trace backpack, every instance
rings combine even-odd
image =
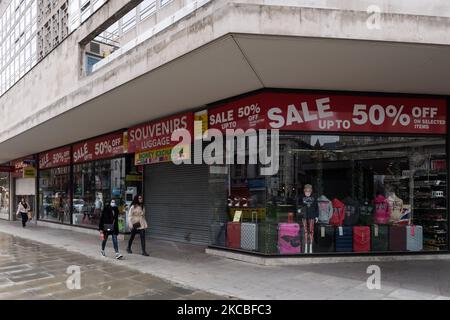
[[[386,198],[382,195],[378,195],[375,200],[375,223],[378,224],[388,224],[391,214],[389,204]]]
[[[359,203],[351,198],[348,198],[344,200],[345,208],[344,213],[345,211],[344,225],[347,226],[353,226],[357,224],[359,219]]]
[[[334,226],[342,226],[343,224],[344,219],[345,215],[345,205],[339,200],[335,198],[332,202],[333,209],[333,213],[328,223]]]
[[[319,222],[328,224],[329,221],[332,216],[333,212],[333,209],[331,201],[324,196],[323,195],[316,201],[318,201],[318,205],[319,217],[318,216]]]

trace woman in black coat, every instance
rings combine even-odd
[[[119,249],[117,237],[119,233],[118,225],[119,211],[116,205],[115,200],[112,200],[111,203],[105,206],[102,212],[99,225],[99,229],[101,236],[102,240],[102,248],[101,252],[102,256],[106,257],[105,249],[106,245],[109,235],[113,236],[112,237],[113,244],[116,254],[116,259],[121,259],[124,257],[119,253]]]

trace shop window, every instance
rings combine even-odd
[[[304,135],[284,134],[280,136],[280,168],[276,175],[264,177],[258,175],[257,165],[232,165],[229,171],[228,206],[229,223],[212,227],[212,245],[269,254],[283,254],[364,252],[448,251],[447,169],[446,139],[442,137],[416,137]]]
[[[9,183],[10,185],[9,173],[0,173],[0,216],[7,217],[9,216],[10,196],[10,190]]]
[[[39,218],[40,220],[57,222],[66,224],[70,224],[70,202],[69,195],[70,167],[66,166],[66,167],[55,168],[51,169],[41,170],[39,174]]]
[[[105,206],[111,199],[115,199],[121,213],[125,212],[124,204],[125,190],[125,158],[120,158],[109,160],[101,160],[82,164],[74,165],[74,184],[73,189],[74,193],[73,206],[73,224],[94,228],[98,228],[101,213]]]

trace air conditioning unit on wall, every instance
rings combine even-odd
[[[101,56],[100,49],[100,44],[92,41],[86,48],[86,53],[98,56]]]

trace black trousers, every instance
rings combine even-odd
[[[145,229],[141,229],[141,230],[133,228],[131,231],[131,235],[128,244],[128,248],[131,249],[132,244],[137,233],[139,233],[141,242],[142,251],[143,253],[146,252],[145,232]]]
[[[22,224],[24,228],[28,220],[28,214],[26,213],[22,213],[21,211]]]

